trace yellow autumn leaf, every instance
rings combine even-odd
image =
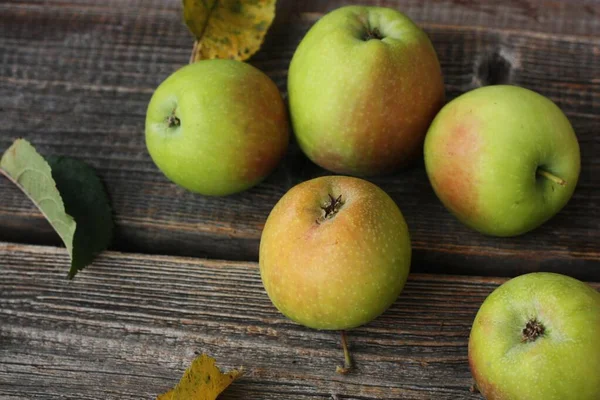
[[[185,372],[179,383],[173,389],[168,392],[158,396],[156,400],[215,400],[219,394],[223,391],[237,378],[243,374],[243,369],[237,370],[232,370],[226,373],[222,373],[216,365],[215,360],[204,353],[196,358]]]
[[[183,9],[184,21],[196,38],[191,62],[214,58],[226,58],[240,60],[246,60],[258,50],[262,44],[267,31],[274,19],[276,0],[183,0]]]

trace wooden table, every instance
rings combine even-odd
[[[485,237],[462,226],[442,207],[429,186],[422,163],[390,176],[372,179],[396,200],[409,223],[414,249],[413,273],[400,299],[381,318],[350,332],[349,341],[359,371],[342,377],[333,371],[342,357],[337,333],[308,330],[287,320],[274,309],[263,290],[256,263],[260,233],[267,214],[283,193],[298,182],[327,173],[308,161],[293,144],[281,166],[264,183],[247,192],[226,198],[208,198],[186,192],[168,181],[153,164],[145,148],[143,132],[146,107],[153,90],[168,75],[188,61],[192,40],[181,20],[180,0],[5,0],[0,2],[0,146],[2,152],[17,136],[29,139],[42,154],[74,155],[95,167],[105,183],[113,204],[117,228],[113,247],[71,282],[65,279],[69,260],[56,235],[36,208],[7,180],[0,181],[0,399],[150,399],[174,385],[197,352],[208,352],[225,368],[245,366],[248,375],[233,384],[221,399],[480,399],[472,393],[466,346],[472,320],[483,299],[507,277],[538,270],[562,272],[589,281],[600,283],[600,0],[515,0],[503,2],[476,0],[431,1],[362,1],[399,8],[420,24],[431,37],[441,61],[449,99],[483,84],[514,83],[533,89],[554,100],[569,116],[581,144],[583,174],[571,203],[546,225],[520,238],[502,239]],[[285,95],[288,63],[302,35],[325,12],[347,1],[280,1],[277,19],[264,45],[250,62],[270,75]]]

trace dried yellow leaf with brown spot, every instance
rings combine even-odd
[[[197,40],[194,46],[191,62],[207,59],[218,58],[227,58],[239,60],[246,60],[258,50],[262,44],[267,31],[274,19],[276,0],[183,0],[184,14],[184,21]]]
[[[185,372],[182,378],[175,388],[166,393],[158,396],[156,400],[215,400],[219,394],[223,391],[237,378],[243,374],[243,370],[232,370],[226,373],[222,373],[216,365],[215,360],[204,353],[196,358]]]

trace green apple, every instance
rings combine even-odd
[[[574,191],[580,171],[580,155],[578,141],[567,118],[552,101],[532,91],[515,86],[500,85],[480,88],[464,94],[447,104],[435,118],[426,136],[424,149],[426,170],[435,192],[445,206],[463,223],[483,233],[498,236],[512,236],[522,234],[539,226],[558,212],[567,203]]]
[[[588,285],[573,278],[553,273],[531,273],[513,279],[503,284],[488,296],[477,314],[471,332],[468,351],[470,368],[478,388],[487,400],[598,400],[600,396],[600,294]]]
[[[308,32],[294,54],[288,73],[288,93],[292,123],[300,147],[312,161],[329,170],[339,173],[365,176],[389,172],[405,164],[421,152],[424,137],[428,127],[444,100],[444,89],[440,66],[434,49],[426,34],[402,13],[388,8],[350,6],[337,9],[321,18]]]
[[[301,324],[316,329],[342,330],[365,324],[379,315],[393,303],[403,288],[410,268],[411,250],[407,226],[400,211],[392,199],[376,185],[361,179],[341,176],[328,176],[307,181],[294,187],[282,197],[269,215],[261,237],[259,259],[261,276],[265,289],[273,303],[284,315]]]
[[[262,180],[273,170],[285,153],[289,138],[286,109],[278,89],[271,79],[254,67],[238,61],[213,59],[199,62],[181,68],[170,76],[156,89],[148,106],[146,121],[146,144],[153,161],[169,179],[191,191],[206,195],[228,195],[248,189]]]

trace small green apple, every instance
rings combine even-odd
[[[148,106],[146,121],[146,143],[152,159],[163,173],[174,182],[191,191],[206,195],[229,195],[249,188],[261,181],[274,169],[285,153],[289,138],[286,109],[278,89],[271,79],[254,67],[239,61],[214,59],[198,62],[181,68],[166,79],[156,90]]]
[[[410,267],[411,251],[409,235],[404,218],[393,200],[377,186],[361,179],[341,176],[330,176],[313,179],[297,185],[282,197],[269,215],[261,237],[259,259],[261,276],[265,289],[275,306],[285,315],[296,322],[315,329],[339,330],[352,328],[369,322],[388,308],[396,299],[404,286]]]
[[[557,213],[569,200],[576,186],[580,170],[580,155],[578,141],[567,118],[552,101],[532,91],[515,86],[500,85],[480,88],[464,94],[447,104],[435,118],[426,136],[424,149],[426,170],[435,192],[445,206],[463,223],[483,233],[498,236],[512,236],[521,234],[536,228]]]
[[[513,279],[503,284],[488,296],[477,314],[471,332],[468,351],[470,368],[478,388],[487,400],[596,400],[600,398],[600,294],[588,285],[573,278],[553,273],[531,273]]]
[[[290,64],[288,79],[288,94],[293,127],[300,147],[312,161],[329,170],[339,173],[365,176],[389,172],[407,163],[420,152],[427,128],[444,101],[444,89],[440,66],[434,49],[426,34],[402,13],[388,8],[349,6],[337,9],[321,18],[308,32],[297,49]]]

